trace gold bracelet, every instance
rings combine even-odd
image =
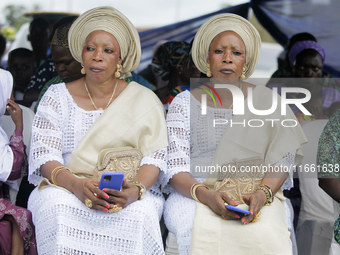
[[[139,195],[137,200],[142,200],[146,195],[147,190],[146,190],[145,186],[140,182],[137,181],[129,183],[133,186],[137,186],[139,189]]]
[[[206,189],[210,189],[205,185],[200,183],[196,183],[191,186],[190,193],[193,199],[200,203],[202,202],[200,201],[199,200],[196,195],[196,189],[199,187],[205,187]]]
[[[57,182],[56,181],[56,177],[58,173],[62,170],[66,170],[70,172],[71,173],[72,173],[70,169],[65,166],[60,166],[58,167],[57,167],[54,169],[53,170],[51,173],[51,180],[54,185],[58,186]]]

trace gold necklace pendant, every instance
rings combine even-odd
[[[118,83],[118,78],[116,82],[115,87],[111,96],[105,108],[104,109],[101,107],[97,108],[97,107],[94,102],[88,90],[87,85],[84,77],[84,85],[88,95],[92,104],[96,110],[103,110],[107,109],[107,108],[110,104],[115,93]]]

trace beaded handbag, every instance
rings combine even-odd
[[[142,157],[143,157],[141,151],[138,149],[130,147],[122,147],[118,148],[111,148],[102,150],[99,154],[97,163],[94,174],[94,179],[99,181],[103,173],[108,172],[123,172],[125,177],[129,182],[133,182],[136,177],[140,164]]]
[[[257,187],[260,185],[265,173],[263,173],[263,167],[264,161],[259,157],[254,157],[252,158],[242,159],[223,164],[221,168],[221,171],[216,182],[214,186],[214,191],[226,192],[229,197],[234,201],[240,204],[244,203],[242,196],[254,193]]]

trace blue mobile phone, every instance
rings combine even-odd
[[[104,188],[115,189],[120,191],[123,183],[124,175],[123,173],[119,172],[108,172],[102,174],[101,179],[99,185],[99,189],[103,190]]]
[[[236,207],[229,205],[225,205],[226,209],[241,213],[248,215],[251,213],[247,210],[246,210]]]

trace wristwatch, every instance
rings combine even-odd
[[[132,184],[130,185],[139,187],[139,196],[137,200],[142,200],[146,195],[146,191],[147,191],[144,185],[140,182],[136,182],[138,181],[134,182],[130,183]]]

